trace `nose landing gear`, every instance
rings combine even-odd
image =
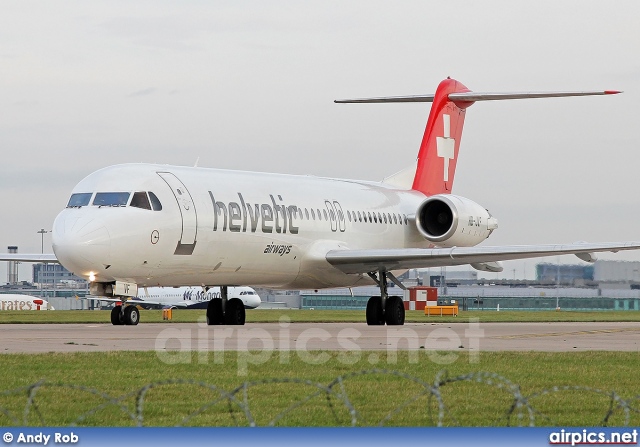
[[[111,314],[111,323],[114,325],[138,325],[140,318],[139,310],[135,306],[131,305],[117,305],[112,309]]]

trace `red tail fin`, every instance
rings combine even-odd
[[[431,195],[451,192],[453,184],[466,108],[478,101],[502,100],[602,95],[616,94],[621,92],[612,90],[577,91],[490,93],[470,92],[464,85],[448,77],[439,84],[435,95],[402,96],[336,100],[335,103],[378,103],[433,102],[418,156],[417,164],[412,189]],[[400,172],[394,179],[399,176],[401,180],[393,185],[403,188],[407,186],[406,177]]]
[[[427,195],[450,193],[452,189],[465,114],[465,109],[473,103],[472,101],[450,101],[448,95],[452,93],[470,92],[467,88],[458,81],[448,78],[441,82],[436,91],[418,156],[417,167],[412,189],[422,192]]]

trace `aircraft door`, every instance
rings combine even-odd
[[[156,172],[167,184],[172,191],[177,202],[179,210],[181,215],[182,227],[181,237],[177,244],[174,254],[179,255],[191,255],[196,245],[197,229],[197,215],[194,202],[190,193],[184,184],[173,173],[167,172]]]

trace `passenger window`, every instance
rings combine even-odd
[[[311,209],[311,215],[313,220],[317,219],[316,218],[315,214],[314,209]]]
[[[155,211],[161,211],[162,207],[161,203],[158,198],[154,193],[149,191],[148,194],[152,205],[152,209]]]
[[[309,220],[309,212],[307,208],[305,208],[305,215],[307,220]]]
[[[89,205],[92,193],[76,193],[72,194],[67,205],[67,208],[74,207],[80,207]]]
[[[93,203],[94,206],[126,206],[130,196],[130,192],[104,192],[102,193],[96,193]]]
[[[135,192],[133,195],[130,206],[148,210],[151,210],[151,205],[147,196],[147,192]]]

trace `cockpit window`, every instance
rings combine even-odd
[[[95,196],[93,203],[94,206],[126,206],[130,196],[130,192],[98,192]]]
[[[147,192],[134,192],[130,205],[130,206],[144,209],[151,210],[151,205],[147,196]]]
[[[162,207],[161,203],[158,198],[154,193],[149,191],[148,194],[154,211],[161,211]]]
[[[89,205],[92,193],[76,193],[72,194],[66,207],[80,207]]]

